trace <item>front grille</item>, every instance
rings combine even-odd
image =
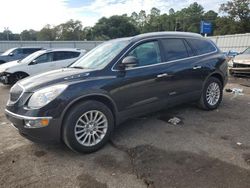
[[[233,67],[238,68],[250,68],[250,65],[249,64],[245,64],[235,63],[234,62]]]
[[[24,90],[23,91],[23,87],[22,87],[18,84],[16,84],[11,88],[10,93],[10,101],[12,102],[16,102],[21,96]]]

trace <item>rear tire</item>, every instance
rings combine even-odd
[[[223,88],[222,84],[220,80],[214,77],[210,77],[205,84],[203,89],[201,97],[199,101],[199,107],[205,110],[212,110],[217,109],[220,104],[222,100],[223,92]]]
[[[88,101],[82,102],[70,109],[70,110],[65,118],[63,126],[62,135],[63,140],[66,145],[72,150],[78,152],[85,153],[89,153],[97,151],[101,148],[107,143],[111,136],[114,128],[114,120],[113,115],[110,109],[106,105],[102,103],[97,101],[92,100]]]

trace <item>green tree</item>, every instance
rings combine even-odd
[[[37,31],[31,29],[29,30],[25,30],[21,32],[20,36],[21,40],[28,41],[36,41],[37,39]]]
[[[37,36],[37,40],[42,41],[52,41],[56,40],[57,36],[55,28],[51,27],[52,26],[48,24],[39,31]]]
[[[220,11],[228,14],[230,18],[236,21],[239,28],[238,27],[238,31],[242,33],[245,32],[250,32],[250,0],[234,0],[230,1],[226,2],[228,3],[221,4],[220,9]]]
[[[57,40],[79,40],[83,39],[82,30],[82,24],[81,22],[77,20],[75,21],[71,19],[65,23],[59,25],[55,27],[55,29],[57,33]]]
[[[110,39],[122,37],[126,37],[135,35],[139,33],[138,29],[131,23],[130,19],[126,16],[112,16],[109,18],[102,17],[95,25],[93,28],[93,33],[94,39]]]

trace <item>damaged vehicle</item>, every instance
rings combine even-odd
[[[245,76],[250,76],[250,47],[249,47],[239,55],[235,56],[235,57],[232,62],[232,64],[233,65],[229,66],[229,71],[231,75],[233,75],[238,76],[236,75]]]
[[[62,141],[71,149],[78,152],[93,152],[104,146],[110,138],[116,126],[128,119],[182,103],[197,102],[203,110],[212,110],[217,109],[222,100],[223,89],[227,82],[228,71],[227,60],[225,56],[211,40],[205,38],[198,34],[181,32],[158,32],[144,34],[132,37],[112,40],[101,44],[68,67],[27,78],[16,83],[10,90],[10,97],[5,110],[7,117],[22,135],[32,140],[37,140],[45,142],[52,141]]]
[[[86,53],[86,51],[85,50],[75,49],[50,49],[48,50],[41,50],[34,53],[28,56],[22,60],[20,60],[9,62],[2,65],[0,65],[0,82],[1,82],[6,85],[10,85],[13,84],[22,79],[29,76],[34,75],[48,71],[57,69],[65,67],[71,64]]]

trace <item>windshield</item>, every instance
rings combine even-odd
[[[17,48],[13,48],[11,49],[10,49],[6,51],[3,53],[1,54],[5,56],[6,56],[10,54],[12,51],[16,49]]]
[[[248,48],[242,53],[245,54],[250,54],[250,48]]]
[[[43,51],[38,51],[36,52],[31,54],[25,58],[18,62],[21,63],[29,63],[37,57],[42,54]]]
[[[129,41],[130,40],[126,39],[114,40],[106,42],[102,44],[101,44],[89,52],[84,56],[71,65],[70,67],[80,68],[93,69],[101,69],[103,68],[112,61],[112,59],[120,53],[129,42]]]

